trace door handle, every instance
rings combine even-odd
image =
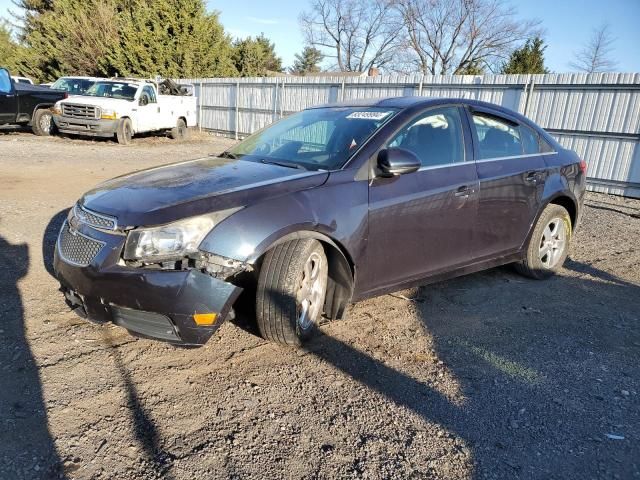
[[[463,198],[469,197],[469,195],[474,192],[473,191],[469,186],[464,185],[459,187],[456,191],[454,195],[457,197],[465,197]]]

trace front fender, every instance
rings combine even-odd
[[[367,181],[353,181],[354,171],[332,172],[329,178],[322,186],[269,199],[246,207],[226,219],[214,228],[199,246],[201,250],[217,255],[248,263],[253,263],[270,248],[290,236],[294,238],[299,231],[326,237],[332,242],[340,246],[350,260],[356,263],[363,253],[366,241],[368,188]]]

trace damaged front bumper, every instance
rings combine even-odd
[[[131,267],[124,265],[120,259],[126,236],[115,233],[108,233],[80,224],[71,229],[66,221],[62,228],[56,245],[54,257],[54,269],[68,305],[82,316],[99,323],[112,322],[125,328],[135,335],[188,345],[204,345],[231,313],[233,304],[241,293],[241,288],[199,269],[169,270]],[[215,313],[215,321],[210,325],[197,325],[193,315]]]

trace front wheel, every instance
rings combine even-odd
[[[34,134],[40,136],[48,136],[52,135],[55,131],[55,125],[53,119],[52,113],[47,109],[37,109],[33,116],[32,123],[32,129]]]
[[[118,126],[116,132],[116,136],[117,140],[120,145],[126,145],[130,144],[133,136],[133,132],[131,120],[128,118],[124,118],[119,121]]]
[[[516,269],[523,275],[536,279],[545,279],[556,273],[562,266],[567,258],[572,232],[572,225],[570,216],[566,209],[558,205],[550,204],[543,211],[536,225],[526,248],[526,257],[521,262],[516,264]]]
[[[259,275],[256,299],[256,317],[259,330],[264,339],[287,345],[299,346],[312,335],[323,311],[328,279],[328,262],[321,243],[313,239],[302,239],[288,242],[277,246],[266,254]]]

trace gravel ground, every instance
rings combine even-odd
[[[239,324],[227,323],[205,348],[185,349],[131,337],[120,328],[91,325],[68,311],[50,273],[51,253],[61,218],[81,193],[104,179],[135,169],[222,151],[230,141],[202,134],[182,145],[163,138],[140,138],[127,148],[108,141],[40,137],[4,129],[0,134],[0,465],[0,479],[297,478],[538,478],[543,479],[640,478],[640,322],[640,202],[590,193],[583,224],[575,238],[563,273],[544,283],[524,279],[506,267],[358,303],[350,307],[347,320],[325,324],[306,350],[293,350],[266,343]]]

